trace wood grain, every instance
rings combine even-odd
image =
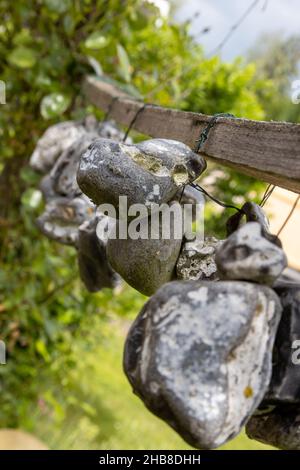
[[[300,124],[277,122],[256,121],[223,117],[219,117],[215,125],[210,131],[209,136],[201,151],[205,158],[261,180],[300,193]],[[193,148],[197,139],[209,122],[212,116],[166,108],[149,104],[139,115],[134,125],[134,129],[144,134],[152,137],[173,139],[181,141]],[[89,76],[84,79],[83,89],[91,103],[105,111],[111,106],[110,117],[121,124],[128,126],[138,111],[144,103],[136,100],[114,86],[96,77]],[[114,97],[118,98],[111,102]]]

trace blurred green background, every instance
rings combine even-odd
[[[159,10],[145,0],[27,0],[0,0],[0,79],[6,83],[6,104],[0,106],[0,338],[6,342],[8,355],[7,365],[0,367],[0,428],[15,427],[30,431],[54,449],[183,449],[188,446],[167,426],[149,413],[132,393],[122,371],[122,349],[127,329],[145,301],[145,297],[125,285],[119,292],[103,291],[98,294],[87,293],[78,278],[75,250],[61,246],[44,238],[35,227],[35,218],[41,212],[43,203],[37,189],[40,176],[28,168],[28,161],[37,140],[48,126],[61,121],[81,118],[92,111],[100,120],[104,115],[88,103],[81,92],[81,81],[86,74],[103,73],[116,80],[132,94],[161,105],[205,113],[230,112],[239,117],[258,119],[284,119],[299,120],[299,109],[290,104],[287,91],[289,79],[295,72],[296,55],[287,59],[286,52],[297,44],[297,38],[265,40],[264,46],[231,63],[225,63],[217,56],[209,58],[189,33],[189,22],[178,25],[171,18],[162,18]],[[206,186],[224,201],[240,204],[247,199],[258,200],[266,186],[250,178],[210,165],[208,173],[214,186]],[[217,210],[210,204],[206,206],[206,231],[223,237],[224,223],[230,212]],[[225,448],[245,449],[264,448],[259,444],[241,435]]]

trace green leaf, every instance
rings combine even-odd
[[[49,361],[50,357],[45,344],[43,340],[39,339],[37,341],[36,339],[35,346],[36,350],[43,358],[46,362]]]
[[[63,114],[67,110],[70,105],[71,99],[69,96],[62,93],[52,93],[45,96],[42,100],[40,106],[40,110],[41,114],[45,119],[49,119],[54,118]]]
[[[23,69],[30,68],[34,66],[36,62],[36,56],[35,51],[29,48],[21,46],[19,46],[14,49],[8,57],[8,61],[13,65]]]
[[[95,49],[93,50],[101,49],[107,46],[109,42],[109,39],[99,32],[94,32],[90,35],[89,35],[87,39],[85,40],[84,45],[87,49]]]
[[[131,78],[132,68],[126,51],[122,45],[118,44],[117,45],[117,52],[119,63],[119,72],[122,78],[127,82],[129,82]]]

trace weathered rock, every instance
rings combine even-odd
[[[130,329],[126,343],[124,357],[124,370],[135,392],[152,412],[166,421],[190,444],[200,449],[216,448],[239,433],[242,427],[261,401],[267,389],[271,376],[272,348],[281,310],[279,299],[273,290],[267,287],[244,282],[174,281],[163,286],[146,304]]]
[[[183,280],[203,280],[207,279],[214,280],[218,280],[217,268],[215,260],[216,249],[222,245],[223,240],[218,240],[213,237],[206,237],[203,241],[197,240],[184,243],[179,256],[176,267],[177,278]]]
[[[274,243],[280,247],[282,246],[280,241],[278,237],[270,233],[270,228],[269,221],[262,207],[255,203],[251,202],[247,202],[242,206],[241,210],[229,218],[226,225],[227,231],[227,236],[231,235],[234,232],[241,226],[244,216],[247,222],[256,222],[260,224],[262,229],[262,235],[266,238],[271,242]]]
[[[272,379],[264,401],[278,403],[300,403],[300,356],[299,352],[300,348],[300,285],[297,287],[291,287],[275,288],[276,292],[280,298],[283,309],[282,317],[277,331],[273,354],[273,366]]]
[[[139,219],[141,235],[147,238],[132,239],[128,235],[126,239],[121,239],[119,235],[120,222],[116,222],[116,234],[117,238],[109,238],[107,246],[107,251],[108,261],[115,271],[119,273],[126,282],[137,290],[146,295],[151,295],[162,285],[175,277],[175,269],[181,246],[183,233],[182,224],[178,228],[178,223],[174,224],[174,218],[171,217],[170,224],[166,226],[167,222],[162,222],[163,219],[158,222],[157,238],[152,237],[153,223],[151,216]],[[162,215],[168,211],[168,205],[162,211]],[[178,209],[181,211],[179,204]]]
[[[283,450],[300,450],[300,405],[283,404],[275,407],[273,410],[267,413],[255,415],[251,418],[246,427],[246,432],[249,438],[257,440],[265,444],[271,445]]]
[[[193,205],[192,212],[192,221],[196,221],[197,217],[202,216],[202,208],[204,208],[205,203],[205,199],[202,193],[190,185],[186,185],[183,190],[182,187],[176,195],[176,200],[180,202],[183,207],[186,205]],[[197,214],[196,207],[198,207],[198,212]]]
[[[78,227],[86,220],[91,219],[94,215],[95,207],[84,195],[73,199],[69,199],[65,197],[51,199],[46,205],[45,209],[42,215],[38,217],[36,223],[44,235],[51,239],[67,245],[76,246],[78,241]]]
[[[98,122],[93,115],[88,115],[83,121],[66,121],[49,127],[38,141],[35,149],[30,159],[30,165],[35,169],[43,173],[47,173],[53,166],[58,158],[77,141],[88,134],[92,135],[96,133],[96,137],[101,137],[116,140],[122,140],[124,133],[118,129],[116,125],[111,121]]]
[[[83,122],[67,121],[49,127],[38,141],[35,149],[30,159],[30,165],[38,171],[45,173],[51,169],[58,157],[80,137],[84,135],[86,131]]]
[[[282,249],[275,244],[266,239],[263,234],[261,225],[256,222],[249,222],[231,234],[217,251],[216,256],[216,262],[218,270],[222,278],[227,279],[247,280],[269,285],[273,285],[287,264],[287,259],[285,254]]]
[[[160,139],[153,139],[134,145],[113,142],[107,139],[99,139],[93,143],[83,155],[81,159],[77,175],[77,179],[80,189],[93,200],[95,204],[110,203],[117,209],[119,205],[119,196],[127,196],[128,206],[138,203],[150,206],[154,203],[159,204],[170,201],[179,189],[189,182],[197,178],[206,168],[206,164],[203,158],[193,152],[185,145],[177,141]]]
[[[112,269],[107,260],[106,249],[107,239],[103,237],[101,240],[96,233],[97,226],[100,220],[106,219],[108,229],[109,222],[104,215],[97,214],[94,218],[89,221],[84,222],[79,228],[78,235],[78,260],[80,276],[86,287],[91,292],[95,292],[100,290],[103,288],[113,288],[117,286],[120,281],[119,277]]]

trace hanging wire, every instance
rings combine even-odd
[[[220,43],[208,54],[208,56],[212,56],[216,54],[221,51],[221,50],[225,45],[231,37],[232,35],[239,27],[245,20],[252,11],[258,4],[260,0],[254,0],[241,16],[238,20],[237,22],[232,25],[227,33]]]
[[[237,207],[232,204],[228,204],[219,200],[207,192],[204,188],[197,184],[193,183],[191,183],[191,186],[197,190],[202,193],[216,203],[224,208],[229,208],[234,209],[239,212],[242,213],[244,213],[244,211],[240,208]]]
[[[276,187],[276,185],[269,184],[266,189],[261,201],[259,205],[262,207],[265,205],[269,198],[272,194]]]
[[[295,201],[290,212],[285,220],[277,234],[277,238],[278,237],[285,227],[289,221],[293,214],[300,199],[300,195],[299,194]]]
[[[113,107],[116,101],[117,102],[121,97],[119,96],[114,96],[111,100],[111,101],[105,114],[103,120],[103,122],[108,120],[109,117],[112,111]]]
[[[148,103],[144,103],[137,111],[130,123],[125,133],[123,138],[123,142],[126,142],[128,136],[138,117],[145,109],[148,105],[149,106],[151,105]]]
[[[215,113],[217,114],[213,115],[209,122],[207,126],[201,133],[199,139],[196,140],[196,145],[194,149],[195,152],[198,153],[208,138],[209,133],[216,123],[218,118],[221,117],[226,117],[235,118],[234,114],[228,113]]]

